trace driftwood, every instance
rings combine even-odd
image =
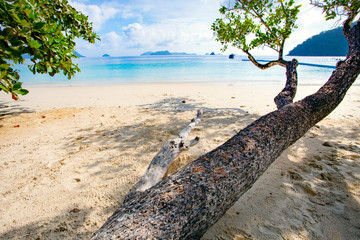
[[[270,113],[260,118],[242,130],[222,145],[189,164],[174,174],[161,181],[151,188],[127,198],[121,206],[94,235],[91,239],[198,239],[237,201],[239,197],[247,191],[281,153],[301,137],[313,126],[336,108],[360,73],[360,24],[359,20],[352,28],[350,21],[345,24],[344,33],[349,43],[349,52],[345,60],[339,64],[327,82],[314,94],[294,103],[289,102],[276,111]],[[283,91],[287,91],[286,86]]]
[[[190,141],[186,141],[192,129],[201,121],[202,115],[202,111],[198,110],[196,118],[192,119],[191,123],[180,132],[177,137],[165,143],[161,149],[153,159],[149,165],[145,174],[144,175],[131,191],[132,192],[140,191],[144,191],[153,186],[157,183],[162,180],[168,169],[170,165],[180,153],[181,151],[186,150],[190,147],[198,143],[199,139],[198,137]]]

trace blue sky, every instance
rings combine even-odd
[[[77,41],[77,51],[86,56],[93,57],[100,56],[106,53],[112,56],[135,56],[147,51],[155,51],[168,50],[172,52],[186,52],[190,53],[203,54],[213,52],[220,52],[221,45],[214,40],[215,38],[210,28],[213,21],[220,16],[218,10],[225,0],[183,0],[179,1],[171,0],[120,0],[116,1],[106,0],[70,0],[69,3],[78,10],[89,16],[89,20],[93,22],[94,30],[102,39],[95,44],[89,44],[82,40]],[[320,10],[315,8],[308,4],[309,0],[297,0],[297,3],[302,5],[301,11],[298,22],[299,27],[292,35],[286,44],[285,52],[290,51],[293,47],[307,39],[309,37],[336,26],[334,22],[326,22]],[[253,54],[275,54],[267,49],[256,49]],[[232,53],[241,54],[241,51],[236,49],[229,49],[226,53]]]

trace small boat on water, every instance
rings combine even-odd
[[[236,54],[230,54],[229,57],[229,59],[234,59],[235,55]]]

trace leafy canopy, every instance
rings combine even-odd
[[[11,93],[14,100],[18,100],[18,94],[23,95],[28,94],[28,90],[22,89],[22,84],[19,80],[20,76],[18,70],[14,69],[14,64],[19,64],[24,63],[24,54],[30,55],[32,64],[28,68],[34,73],[48,73],[51,77],[61,72],[70,79],[76,72],[80,71],[78,65],[72,62],[72,58],[77,58],[74,52],[76,38],[82,38],[88,42],[93,43],[100,38],[92,30],[92,23],[88,23],[88,17],[79,12],[68,4],[68,0],[0,0],[0,89],[7,93]]]
[[[352,22],[356,16],[356,15],[360,13],[360,1],[358,0],[311,0],[311,4],[318,7],[322,8],[325,15],[326,20],[334,19],[338,16],[342,17],[343,16],[349,18]]]
[[[220,18],[215,21],[212,26],[212,30],[215,32],[216,38],[223,46],[223,52],[227,49],[229,45],[240,49],[248,54],[250,50],[259,47],[268,47],[279,53],[279,58],[282,59],[284,43],[296,26],[297,15],[299,11],[300,5],[295,5],[293,0],[237,0],[232,8],[224,6],[219,11],[225,18]]]

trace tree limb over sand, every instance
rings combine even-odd
[[[344,62],[339,64],[326,83],[315,93],[295,103],[285,101],[283,106],[278,106],[278,110],[265,115],[249,125],[219,147],[204,155],[154,186],[129,198],[90,239],[200,239],[208,228],[218,221],[225,213],[255,182],[281,153],[300,138],[313,126],[333,111],[340,103],[348,90],[360,74],[360,22],[358,21],[350,30],[346,30],[349,41],[349,52]]]

